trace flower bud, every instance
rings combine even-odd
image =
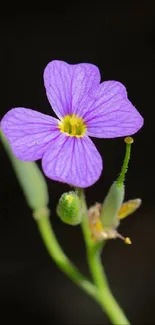
[[[71,225],[77,225],[81,223],[82,216],[81,211],[81,203],[79,198],[76,192],[70,191],[70,192],[62,194],[61,199],[60,197],[59,202],[57,208],[57,213],[60,218],[63,222],[68,224]]]
[[[101,212],[101,219],[103,227],[104,228],[114,228],[118,226],[119,222],[118,218],[117,216],[124,199],[124,185],[120,186],[117,185],[117,182],[114,182],[110,188],[108,193],[103,203],[102,209]]]

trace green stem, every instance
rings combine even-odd
[[[46,182],[44,177],[41,172],[36,163],[32,162],[26,162],[18,160],[13,154],[7,140],[0,130],[0,137],[3,145],[9,157],[19,182],[25,196],[27,202],[30,208],[34,211],[33,213],[34,219],[35,219],[39,230],[44,243],[50,255],[61,270],[80,287],[97,301],[98,301],[98,292],[96,287],[85,277],[81,274],[78,270],[71,262],[65,254],[61,248],[57,240],[49,220],[49,211],[47,207],[48,199],[48,191]]]
[[[82,229],[85,241],[87,252],[87,258],[90,271],[94,282],[97,288],[98,288],[98,292],[100,300],[100,304],[102,308],[107,315],[110,320],[111,320],[112,324],[123,325],[129,325],[130,323],[126,317],[123,311],[120,307],[112,294],[109,286],[108,283],[105,272],[101,262],[101,246],[95,245],[94,244],[91,240],[88,224],[87,217],[87,209],[83,190],[79,189],[78,191],[81,199],[83,208]]]
[[[90,270],[95,284],[96,284],[100,298],[100,303],[103,309],[113,324],[125,325],[130,324],[123,311],[120,307],[112,294],[110,289],[108,283],[104,269],[101,262],[100,252],[101,251],[93,249],[95,250],[89,248],[88,251],[88,261]]]
[[[87,219],[87,210],[84,195],[82,191],[79,193],[81,197],[83,214],[83,221],[82,226],[87,249],[88,262],[92,276],[96,285],[95,286],[85,278],[71,262],[61,248],[56,238],[49,220],[49,211],[47,207],[48,199],[48,193],[46,183],[40,171],[35,163],[26,163],[16,159],[11,151],[6,139],[2,135],[1,140],[11,161],[30,208],[35,212],[33,214],[35,219],[43,241],[50,255],[61,270],[74,282],[98,302],[114,324],[129,324],[124,314],[111,294],[101,263],[99,251],[92,243],[90,236]]]
[[[36,218],[37,225],[41,235],[42,239],[49,254],[60,269],[75,283],[79,286],[91,296],[98,302],[98,293],[96,287],[84,277],[72,263],[64,253],[59,244],[57,240],[53,230],[49,219],[48,216],[43,216],[38,219]]]
[[[125,156],[121,170],[120,174],[116,182],[118,186],[122,186],[123,182],[124,182],[125,176],[127,172],[129,162],[131,154],[131,146],[133,142],[133,139],[130,137],[126,137],[125,139],[126,145],[126,149]]]

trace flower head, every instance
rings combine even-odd
[[[114,81],[108,81],[100,83],[100,74],[98,69],[95,65],[83,63],[82,64],[70,65],[62,61],[52,61],[46,67],[44,73],[44,83],[48,99],[58,119],[38,112],[33,110],[20,107],[11,109],[3,118],[1,122],[1,127],[4,134],[7,138],[14,154],[18,159],[26,161],[34,161],[42,158],[42,167],[46,176],[52,179],[82,188],[88,187],[97,181],[101,174],[103,166],[101,157],[95,146],[89,137],[106,138],[112,138],[131,135],[137,132],[143,126],[143,118],[127,98],[127,93],[125,88],[120,82]]]

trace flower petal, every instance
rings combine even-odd
[[[34,161],[41,158],[47,147],[52,139],[56,137],[60,132],[57,126],[58,120],[52,117],[38,112],[30,109],[22,108],[16,108],[12,109],[5,115],[1,121],[1,125],[2,131],[8,140],[12,150],[14,154],[18,159],[26,161]]]
[[[102,83],[92,95],[94,98],[94,102],[91,98],[88,104],[89,108],[87,112],[83,117],[87,125],[88,131],[88,135],[100,138],[111,138],[124,136],[131,135],[135,133],[142,127],[143,123],[143,118],[132,104],[128,99],[126,90],[124,86],[120,83],[116,81],[108,81]]]
[[[92,141],[87,137],[79,138],[67,136],[64,134],[60,134],[56,139],[52,141],[44,155],[42,161],[42,167],[45,174],[49,178],[75,186],[83,188],[90,186],[98,180],[102,171],[102,160],[100,155]]]
[[[139,198],[131,200],[130,200],[126,202],[123,203],[118,213],[118,217],[119,221],[121,218],[121,220],[125,218],[136,211],[140,206],[142,202],[143,201]]]
[[[100,79],[100,73],[98,68],[94,65],[86,63],[71,65],[61,61],[54,60],[47,65],[44,72],[44,84],[46,89],[46,93],[49,101],[53,109],[59,118],[63,117],[68,114],[78,114],[79,116],[82,111],[87,108],[87,98],[89,93],[99,85]]]

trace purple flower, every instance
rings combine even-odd
[[[83,188],[90,186],[97,181],[101,174],[102,170],[102,159],[94,144],[89,137],[106,138],[112,138],[131,135],[137,132],[143,126],[143,118],[127,98],[127,93],[125,88],[120,82],[114,81],[108,81],[100,83],[100,74],[99,70],[95,65],[83,63],[82,64],[70,65],[62,61],[52,61],[46,67],[44,73],[44,83],[48,99],[54,111],[59,119],[38,112],[30,109],[20,107],[11,109],[3,118],[1,122],[1,127],[4,134],[7,138],[14,154],[18,159],[26,161],[34,161],[42,158],[42,167],[46,176],[54,180],[67,183],[71,185]]]

